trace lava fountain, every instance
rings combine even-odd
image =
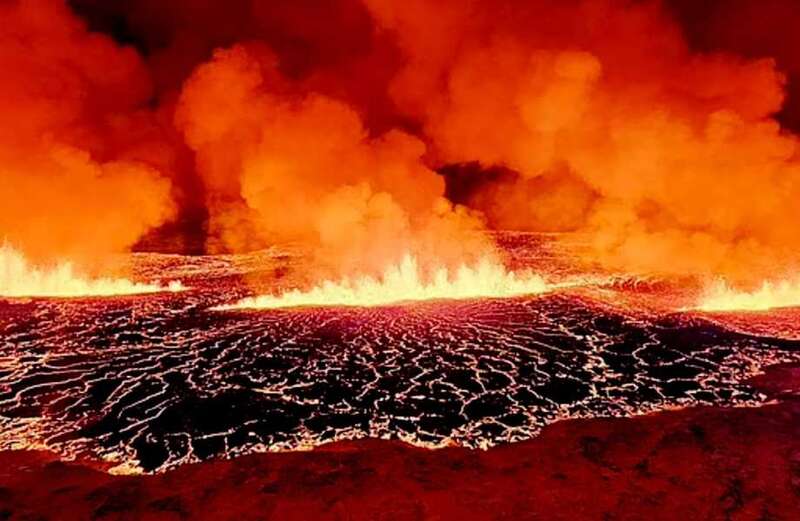
[[[36,267],[20,252],[7,243],[0,247],[0,296],[13,298],[36,297],[61,297],[112,296],[182,291],[186,288],[178,281],[173,281],[167,284],[135,282],[124,278],[93,278],[80,274],[70,261],[62,261],[48,267]]]
[[[485,258],[472,267],[464,265],[452,271],[445,268],[436,269],[430,277],[426,277],[414,256],[406,255],[401,262],[386,269],[381,277],[361,276],[333,281],[325,281],[307,291],[293,290],[277,295],[264,295],[246,298],[232,305],[218,306],[215,310],[258,309],[270,309],[300,307],[341,306],[363,307],[387,305],[406,302],[430,300],[456,300],[478,298],[505,298],[544,293],[556,288],[571,285],[567,283],[550,284],[541,276],[527,270],[519,274],[507,270],[502,264]]]
[[[800,279],[784,280],[776,282],[764,281],[760,287],[752,291],[741,291],[733,287],[723,280],[719,280],[707,288],[701,297],[700,302],[694,309],[701,311],[715,312],[736,311],[766,311],[771,309],[795,307],[800,307]]]

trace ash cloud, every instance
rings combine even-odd
[[[164,138],[156,113],[145,108],[152,91],[147,68],[134,49],[122,47],[106,36],[87,32],[85,25],[63,3],[41,0],[0,3],[0,112],[3,116],[0,140],[0,237],[24,249],[26,253],[42,261],[65,255],[85,260],[98,253],[126,249],[149,229],[166,221],[174,212],[170,176],[172,153]]]
[[[445,164],[475,161],[488,166],[501,166],[517,173],[516,182],[489,182],[469,198],[501,227],[553,230],[570,229],[591,235],[594,259],[614,268],[636,271],[724,275],[737,278],[764,276],[795,265],[800,231],[787,222],[797,222],[796,200],[800,192],[796,137],[783,129],[774,117],[782,108],[786,75],[771,58],[752,59],[728,53],[698,53],[689,46],[680,27],[659,2],[604,1],[474,2],[458,10],[450,3],[415,2],[406,10],[387,0],[367,1],[382,29],[395,34],[408,59],[389,87],[399,107],[419,119],[437,160]]]
[[[0,165],[7,204],[0,212],[0,232],[32,255],[75,255],[128,249],[147,233],[189,212],[203,214],[207,251],[240,251],[288,240],[312,244],[320,262],[339,272],[380,270],[407,250],[432,263],[450,264],[493,250],[473,232],[484,228],[584,232],[592,243],[591,260],[625,271],[724,276],[744,280],[791,272],[798,264],[800,173],[798,158],[795,32],[790,20],[800,19],[800,7],[788,0],[714,2],[595,0],[477,0],[472,2],[361,0],[312,1],[173,1],[26,0],[0,3],[3,18],[1,102],[9,123],[0,132]]]

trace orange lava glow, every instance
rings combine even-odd
[[[785,280],[778,282],[765,281],[759,288],[753,291],[741,291],[732,287],[724,281],[720,280],[708,288],[701,298],[700,303],[695,309],[703,311],[762,311],[779,308],[800,307],[800,280]]]
[[[25,256],[10,245],[0,245],[0,296],[13,298],[32,297],[61,297],[109,296],[181,291],[185,289],[180,282],[174,281],[165,286],[158,283],[141,283],[122,278],[94,278],[83,276],[77,272],[71,262],[64,261],[48,267],[38,267],[31,264]]]
[[[67,259],[83,274],[100,256],[142,251],[237,255],[292,243],[309,250],[319,269],[351,280],[320,285],[318,291],[280,296],[280,302],[379,302],[455,295],[503,294],[503,289],[419,282],[408,290],[370,295],[385,284],[365,278],[412,253],[420,266],[473,266],[498,248],[486,233],[509,231],[584,237],[581,261],[611,273],[698,279],[721,276],[733,284],[753,284],[800,267],[800,80],[800,3],[795,0],[472,0],[468,2],[417,0],[328,0],[323,2],[172,0],[166,10],[156,0],[0,0],[0,47],[0,235],[37,266]],[[3,282],[8,293],[69,295],[129,293],[164,289],[125,281],[86,281],[63,269]],[[528,284],[513,280],[511,294]],[[510,282],[499,274],[499,288]]]
[[[549,284],[542,277],[531,272],[516,273],[506,270],[501,264],[485,259],[471,267],[464,265],[452,272],[445,268],[437,269],[430,278],[423,275],[415,257],[408,255],[398,264],[390,267],[378,278],[363,276],[335,281],[326,281],[307,291],[294,290],[278,295],[264,295],[244,299],[233,305],[221,306],[217,310],[252,309],[270,309],[300,307],[335,306],[352,306],[357,307],[380,306],[412,301],[468,299],[473,298],[504,298],[544,293],[566,284]]]

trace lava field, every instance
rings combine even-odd
[[[318,308],[263,311],[213,311],[214,306],[237,299],[249,291],[243,274],[255,266],[291,264],[287,256],[268,254],[271,260],[143,255],[134,257],[141,269],[183,277],[190,289],[186,292],[101,299],[13,299],[0,304],[0,448],[47,448],[64,456],[94,459],[116,472],[163,471],[185,463],[262,451],[307,449],[334,440],[366,438],[398,439],[429,448],[453,445],[481,448],[534,438],[546,424],[566,418],[633,415],[692,405],[757,406],[766,398],[743,382],[766,365],[800,360],[800,342],[736,331],[698,315],[640,310],[575,291],[512,299],[428,302],[373,308]],[[265,270],[273,278],[278,267]]]

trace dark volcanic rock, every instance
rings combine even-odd
[[[500,300],[439,302],[371,309],[318,309],[224,313],[207,309],[226,295],[203,287],[184,294],[106,300],[0,303],[0,429],[0,449],[34,441],[65,455],[104,457],[148,471],[163,471],[188,462],[264,451],[268,448],[295,449],[337,440],[370,437],[402,439],[424,446],[455,444],[473,448],[529,439],[552,421],[571,417],[628,416],[670,407],[706,404],[758,405],[764,397],[741,381],[762,366],[797,359],[799,343],[733,332],[710,322],[680,315],[662,316],[637,313],[566,295]]]
[[[0,511],[8,519],[204,519],[227,520],[264,519],[298,520],[449,519],[481,520],[588,519],[742,519],[794,520],[800,507],[800,399],[800,371],[781,367],[756,380],[773,382],[764,389],[772,396],[783,395],[783,402],[758,408],[695,408],[624,419],[571,420],[548,426],[537,439],[483,451],[455,448],[432,451],[386,441],[341,442],[308,452],[251,455],[231,460],[189,465],[155,476],[113,476],[74,464],[51,463],[55,455],[32,452],[0,452]]]

